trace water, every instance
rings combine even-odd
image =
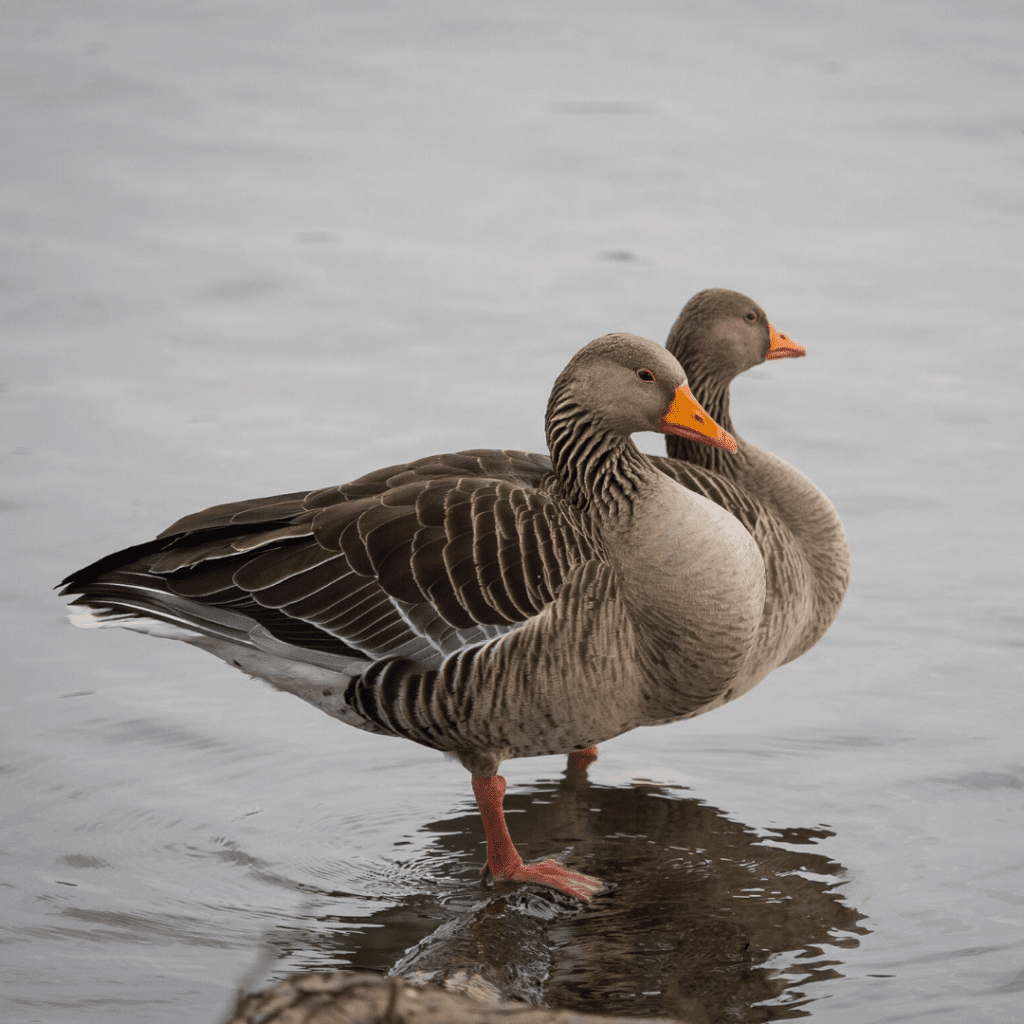
[[[1020,12],[1014,4],[590,4],[455,4],[160,4],[57,0],[7,5],[0,66],[4,144],[2,193],[4,658],[0,809],[0,1017],[15,1024],[219,1020],[239,984],[261,984],[294,970],[347,965],[422,970],[479,961],[499,987],[549,1004],[634,1013],[681,1012],[696,1020],[1017,1021],[1024,983],[1021,629],[1021,225]],[[586,909],[537,890],[481,890],[482,837],[464,770],[423,748],[358,733],[185,647],[124,633],[72,631],[50,587],[69,571],[211,503],[328,484],[431,452],[483,446],[540,447],[547,389],[570,354],[592,337],[621,328],[662,339],[687,296],[710,284],[748,292],[810,355],[748,372],[733,388],[734,421],[745,436],[799,466],[834,499],[852,542],[853,582],[841,618],[817,648],[737,702],[706,717],[613,740],[583,782],[550,757],[508,763],[510,827],[525,856],[565,854],[615,887]]]

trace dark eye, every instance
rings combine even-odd
[[[656,378],[653,372],[646,368],[642,368],[636,371],[637,375],[640,380],[646,383],[650,383],[655,382]]]
[[[755,322],[757,319],[757,314],[752,311],[746,314],[745,317],[749,322]]]

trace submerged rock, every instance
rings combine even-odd
[[[538,1007],[515,1001],[503,1001],[496,990],[478,977],[467,974],[463,980],[457,973],[446,980],[445,987],[429,984],[417,984],[400,977],[388,977],[368,972],[297,973],[262,993],[241,997],[227,1024],[616,1024],[625,1018]],[[648,1018],[649,1024],[689,1024],[676,1018]]]

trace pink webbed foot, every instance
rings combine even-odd
[[[595,745],[585,749],[573,751],[569,753],[567,761],[569,769],[586,770],[598,757],[598,747]]]
[[[548,887],[574,897],[584,902],[588,902],[605,888],[604,884],[595,878],[569,869],[552,859],[533,864],[525,864],[520,860],[519,866],[511,870],[503,870],[501,874],[497,874],[488,862],[480,872],[483,878],[487,873],[500,880],[521,883],[532,883]]]
[[[539,884],[552,888],[586,902],[605,888],[597,879],[569,869],[551,859],[535,864],[524,864],[508,833],[502,806],[506,785],[504,777],[495,775],[488,777],[473,776],[473,787],[485,829],[488,853],[487,862],[481,872],[481,878],[489,874],[499,880]]]

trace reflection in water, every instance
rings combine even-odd
[[[843,903],[837,890],[843,867],[806,847],[833,833],[820,829],[788,829],[762,836],[695,799],[681,798],[676,788],[643,783],[614,788],[592,785],[580,771],[505,797],[510,827],[525,859],[554,855],[610,884],[611,889],[587,906],[549,890],[499,883],[486,890],[471,884],[449,885],[453,879],[471,883],[483,859],[482,830],[474,812],[428,826],[437,835],[433,850],[449,884],[357,921],[334,918],[334,931],[291,935],[276,951],[287,958],[287,972],[348,966],[387,970],[437,981],[468,969],[507,996],[556,1007],[629,1015],[675,1014],[693,1021],[764,1021],[804,1016],[808,983],[842,976],[840,950],[858,945],[862,915]]]

